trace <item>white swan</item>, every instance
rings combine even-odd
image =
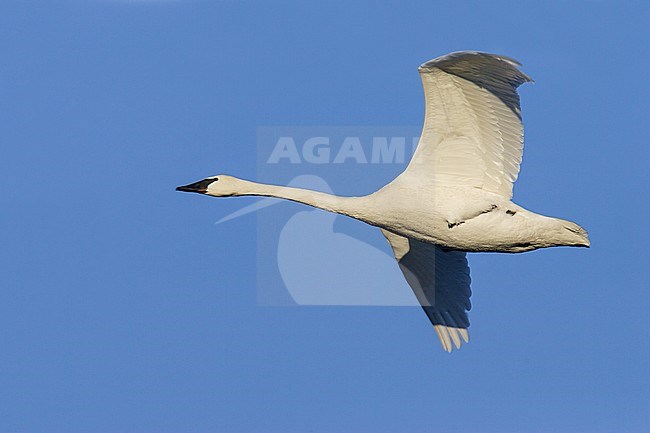
[[[404,275],[433,325],[445,350],[451,352],[453,346],[460,348],[462,341],[468,342],[470,283],[466,252],[503,252],[514,253],[555,246],[589,247],[587,232],[575,223],[536,214],[511,202],[513,185],[518,175],[523,149],[523,130],[517,86],[532,80],[518,69],[519,62],[505,56],[476,52],[456,52],[429,61],[419,67],[425,94],[425,119],[421,138],[415,153],[406,170],[390,183],[374,193],[364,197],[341,197],[315,191],[256,183],[223,175],[213,176],[176,189],[219,197],[255,195],[287,199],[351,217],[380,228],[388,240]]]

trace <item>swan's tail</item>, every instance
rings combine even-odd
[[[575,243],[572,243],[571,246],[587,247],[588,249],[590,246],[590,242],[589,238],[588,233],[584,228],[573,222],[565,220],[559,220],[564,228],[573,234]]]

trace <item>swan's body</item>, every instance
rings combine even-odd
[[[574,223],[533,213],[511,202],[513,184],[518,175],[523,149],[523,135],[517,86],[531,79],[517,68],[518,62],[503,56],[473,52],[458,52],[424,63],[420,68],[426,99],[426,113],[422,135],[416,151],[407,169],[393,181],[376,192],[365,197],[343,197],[302,189],[260,184],[222,175],[212,177],[177,189],[217,196],[234,196],[255,195],[287,199],[351,217],[381,228],[392,247],[400,267],[436,330],[445,350],[451,351],[453,343],[458,349],[462,339],[468,341],[470,281],[465,252],[503,252],[514,253],[555,246],[590,246],[586,231]]]

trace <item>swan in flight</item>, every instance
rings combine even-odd
[[[290,200],[351,217],[380,228],[390,245],[401,270],[434,327],[444,349],[449,352],[469,341],[470,275],[466,252],[496,252],[515,253],[556,246],[590,247],[587,232],[575,223],[534,213],[512,202],[513,184],[517,179],[523,152],[523,128],[517,87],[532,79],[519,69],[520,63],[509,57],[479,52],[453,52],[425,63],[418,67],[425,94],[425,116],[423,130],[416,150],[407,168],[390,183],[370,195],[358,197],[344,197],[303,189],[257,183],[224,175],[213,176],[188,185],[176,187],[178,191],[192,192],[218,197],[243,196],[264,196]]]

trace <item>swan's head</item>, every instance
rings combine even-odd
[[[243,181],[234,177],[223,175],[217,175],[186,185],[177,187],[175,190],[185,192],[191,192],[209,195],[217,197],[226,197],[238,195],[242,192],[242,185]]]

